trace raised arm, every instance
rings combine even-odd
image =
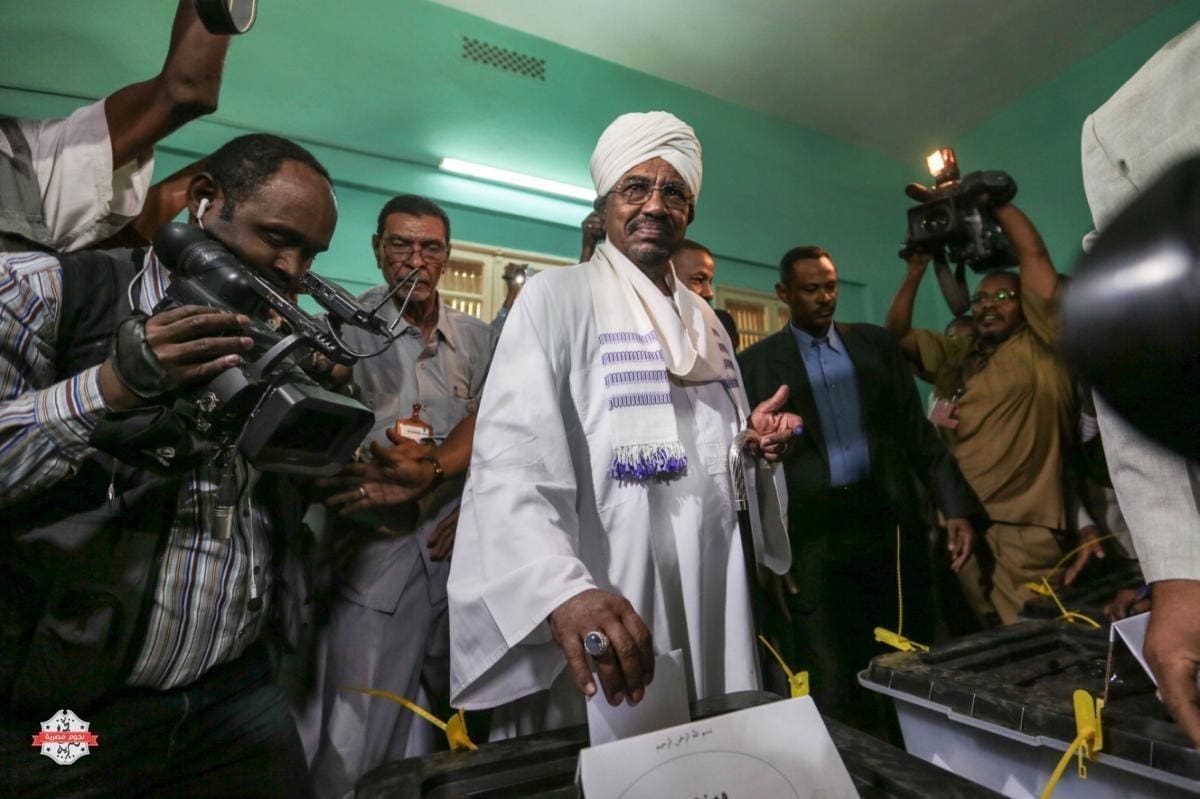
[[[209,34],[195,12],[193,0],[179,0],[173,25],[168,53],[160,73],[153,78],[124,87],[108,97],[105,106],[115,168],[148,151],[160,140],[189,121],[216,110],[223,68],[230,37]]]
[[[908,256],[906,274],[887,312],[885,319],[885,328],[893,334],[906,358],[914,364],[920,365],[920,354],[912,328],[912,320],[916,295],[931,258],[927,253],[915,252]]]
[[[1012,246],[1018,260],[1020,284],[1022,292],[1032,292],[1044,299],[1050,299],[1056,290],[1058,277],[1043,240],[1034,225],[1024,213],[1014,205],[1008,203],[993,208],[991,212]]]

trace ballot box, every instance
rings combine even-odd
[[[1111,554],[1102,564],[1101,568],[1085,570],[1074,585],[1056,589],[1057,598],[1066,610],[1080,613],[1093,620],[1102,626],[1106,625],[1105,607],[1121,589],[1133,588],[1142,584],[1141,575],[1134,562],[1119,559]],[[1026,602],[1019,614],[1024,620],[1058,619],[1063,611],[1051,596],[1035,596]]]
[[[1108,632],[1050,620],[1026,622],[961,638],[920,653],[897,652],[878,656],[859,677],[862,686],[893,698],[906,747],[911,754],[1011,797],[1039,797],[1060,758],[1078,734],[1072,694],[1080,688],[1097,697],[1104,696],[1107,681],[1107,705],[1101,710],[1102,750],[1086,762],[1087,780],[1081,779],[1073,760],[1053,792],[1056,798],[1194,797],[1200,793],[1200,755],[1157,700],[1152,683],[1132,657],[1118,644],[1110,670]]]
[[[581,795],[575,781],[578,752],[589,744],[587,726],[578,726],[482,745],[477,751],[439,754],[403,760],[381,766],[363,777],[354,795],[359,799],[411,798],[436,799],[494,799],[524,797],[543,799],[578,799]],[[862,799],[893,799],[925,797],[994,797],[999,795],[967,780],[952,775],[879,740],[828,719],[828,730]],[[739,692],[694,703],[691,710],[694,721],[754,707],[780,699],[773,694],[762,692]]]

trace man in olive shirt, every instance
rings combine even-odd
[[[1018,257],[1019,273],[988,272],[972,297],[972,315],[978,330],[974,337],[950,337],[933,331],[910,328],[915,295],[928,263],[928,256],[910,257],[907,274],[888,314],[887,323],[907,357],[926,375],[958,370],[951,396],[954,407],[934,414],[963,473],[983,502],[993,523],[985,537],[995,561],[990,593],[985,593],[979,566],[972,561],[959,575],[974,612],[983,618],[994,612],[1004,624],[1014,623],[1022,606],[1033,595],[1024,583],[1046,576],[1062,556],[1067,520],[1063,491],[1064,460],[1073,416],[1074,394],[1071,376],[1054,352],[1053,306],[1059,279],[1039,233],[1027,217],[1012,204],[1002,204],[992,211]],[[1097,544],[1080,552],[1077,565],[1102,552]]]

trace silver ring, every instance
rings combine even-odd
[[[367,494],[365,486],[360,485],[358,488],[361,498],[365,500],[367,498]]]
[[[586,634],[583,639],[583,645],[586,652],[594,658],[602,656],[609,650],[610,644],[609,638],[601,631],[595,630]]]

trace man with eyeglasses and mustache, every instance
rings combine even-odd
[[[655,655],[681,648],[692,699],[759,687],[746,560],[753,558],[778,575],[789,566],[780,470],[746,456],[752,551],[743,553],[728,464],[730,445],[747,418],[760,452],[776,458],[799,426],[799,416],[780,413],[786,389],[750,412],[730,342],[711,308],[676,278],[670,260],[693,217],[701,182],[700,145],[690,127],[669,113],[655,112],[620,116],[600,137],[590,164],[607,235],[586,263],[540,273],[530,280],[509,316],[481,407],[450,581],[452,704],[469,709],[493,708],[493,738],[582,722],[586,696],[613,704],[641,702],[654,675]]]
[[[450,256],[450,220],[443,209],[428,198],[406,194],[392,199],[380,211],[371,247],[386,284],[367,291],[360,300],[373,309],[396,289],[379,314],[395,327],[395,342],[356,328],[342,335],[359,352],[384,352],[358,362],[352,372],[364,402],[377,416],[362,459],[328,482],[326,537],[334,551],[333,589],[327,624],[320,630],[312,658],[313,682],[296,714],[318,797],[339,797],[349,793],[363,774],[387,761],[432,752],[434,729],[397,704],[344,690],[348,686],[386,690],[418,702],[445,717],[449,677],[446,584],[460,498],[477,405],[498,334],[489,324],[447,306],[436,289]],[[432,429],[432,440],[415,441],[403,436],[396,423],[415,414]]]
[[[1017,256],[1020,273],[989,272],[980,282],[970,302],[976,327],[975,337],[951,337],[929,330],[911,329],[914,298],[930,257],[919,253],[909,257],[906,276],[889,310],[886,325],[899,340],[903,352],[923,375],[938,375],[948,368],[959,370],[951,396],[955,407],[940,416],[947,442],[965,476],[980,497],[993,523],[985,537],[995,561],[990,592],[985,594],[982,572],[975,557],[958,574],[974,614],[986,623],[996,615],[1003,624],[1016,623],[1020,609],[1034,595],[1025,584],[1046,577],[1065,552],[1068,527],[1063,487],[1064,460],[1071,435],[1075,401],[1072,378],[1055,352],[1054,302],[1060,281],[1043,242],[1032,222],[1012,203],[998,204],[991,210]],[[1074,574],[1092,557],[1103,557],[1103,550],[1095,543],[1079,552],[1071,569]]]

